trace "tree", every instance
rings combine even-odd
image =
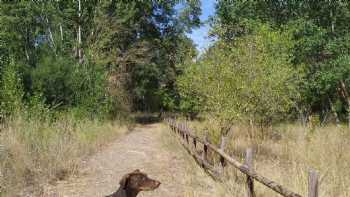
[[[171,102],[168,98],[176,97],[176,88],[174,84],[178,72],[175,66],[179,62],[184,61],[184,52],[194,50],[194,46],[190,40],[185,36],[185,32],[190,30],[193,27],[199,25],[200,4],[199,1],[185,1],[183,5],[184,9],[179,13],[174,7],[179,3],[175,1],[157,1],[123,2],[113,1],[102,3],[98,10],[95,20],[96,28],[95,33],[91,38],[91,50],[94,55],[94,60],[108,66],[115,78],[117,75],[123,85],[128,91],[129,97],[132,101],[133,105],[133,110],[146,110],[155,111],[162,107],[166,107]]]
[[[283,0],[273,1],[249,1],[237,0],[233,1],[221,0],[217,3],[216,15],[212,23],[214,35],[218,36],[220,40],[234,40],[242,36],[251,34],[251,24],[257,21],[270,24],[274,29],[292,32],[292,38],[295,43],[291,54],[293,63],[295,67],[303,71],[304,79],[300,86],[301,99],[296,107],[297,109],[304,117],[311,113],[319,113],[321,117],[327,117],[326,112],[331,111],[337,119],[345,112],[342,110],[336,110],[334,103],[338,102],[343,103],[341,108],[348,108],[348,103],[345,92],[350,88],[344,77],[341,80],[334,71],[334,67],[339,67],[335,70],[345,70],[346,64],[334,64],[339,59],[341,59],[348,54],[348,46],[347,33],[350,27],[347,22],[350,16],[349,7],[349,3],[341,0],[333,1],[326,0],[318,1],[287,1]],[[339,44],[341,50],[337,50],[336,43]]]
[[[297,89],[299,73],[295,72],[291,63],[290,51],[293,46],[290,34],[271,30],[269,26],[256,23],[252,34],[241,37],[230,43],[224,42],[218,42],[212,49],[207,52],[202,60],[194,64],[187,65],[184,75],[179,80],[182,95],[186,98],[191,97],[204,102],[202,112],[209,112],[216,118],[222,127],[221,133],[226,135],[234,121],[249,121],[254,123],[263,127],[270,125],[273,120],[279,120],[286,115],[293,106],[297,97]]]

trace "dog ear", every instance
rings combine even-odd
[[[127,186],[130,175],[131,174],[127,174],[123,176],[119,183],[122,188],[125,189]]]

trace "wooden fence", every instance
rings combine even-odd
[[[259,174],[254,170],[253,165],[253,152],[251,148],[247,149],[244,164],[241,163],[236,159],[224,152],[225,143],[225,139],[226,138],[222,137],[220,147],[214,145],[208,141],[208,134],[205,135],[204,140],[194,135],[192,131],[188,128],[187,124],[181,123],[173,119],[166,119],[166,121],[170,127],[172,131],[179,135],[181,138],[184,146],[187,150],[196,160],[202,167],[211,172],[212,175],[217,178],[222,175],[224,169],[227,163],[231,164],[233,166],[246,175],[246,188],[248,197],[255,197],[254,186],[254,180],[255,180],[283,196],[288,197],[301,197],[302,195],[292,191],[278,183],[271,180]],[[318,197],[318,184],[319,176],[317,172],[313,170],[309,170],[308,187],[308,197]],[[211,150],[215,154],[219,156],[219,165],[211,164],[208,160],[208,151]],[[203,148],[201,152],[197,150],[200,144],[201,144]]]

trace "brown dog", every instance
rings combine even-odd
[[[120,186],[118,190],[112,194],[105,197],[136,197],[140,191],[151,191],[157,188],[158,188],[161,183],[159,181],[148,178],[146,174],[137,169],[137,170],[128,174],[124,175],[120,182]]]

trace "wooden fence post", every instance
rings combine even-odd
[[[180,122],[179,129],[179,134],[180,134],[182,139],[184,139],[184,135],[182,130],[183,126],[182,122],[181,124]]]
[[[221,135],[220,150],[223,152],[225,152],[225,148],[227,139],[227,136]],[[220,154],[220,162],[219,171],[222,175],[224,173],[225,161],[225,160]]]
[[[189,147],[189,139],[187,138],[189,138],[188,134],[189,136],[188,127],[187,121],[185,121],[184,126],[184,130],[187,144]]]
[[[246,165],[249,171],[253,171],[253,150],[250,148],[249,147],[246,151],[245,161],[245,165]],[[247,197],[255,197],[254,186],[254,182],[253,178],[248,175],[247,176],[246,188],[247,192]]]
[[[207,162],[207,156],[208,148],[207,144],[208,140],[208,133],[206,130],[205,133],[203,148],[202,157],[203,162],[204,162],[202,167],[204,167],[204,163]]]
[[[227,137],[223,135],[221,135],[220,149],[220,150],[224,151],[226,144],[226,139]]]
[[[317,172],[313,170],[311,170],[309,171],[308,182],[308,197],[318,197],[318,180],[319,176]]]

